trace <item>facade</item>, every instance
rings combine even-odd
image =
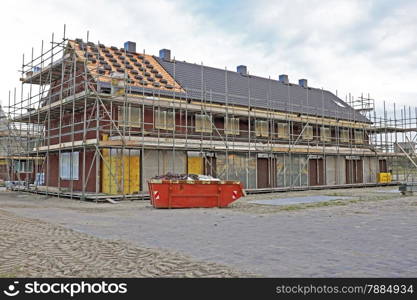
[[[12,123],[0,105],[0,181],[7,181],[34,182],[35,179],[34,158],[28,155],[28,149],[33,149],[33,134],[31,138],[27,135],[34,130],[27,131],[28,127],[26,126],[22,128],[22,123]]]
[[[371,119],[329,91],[309,87],[306,79],[301,79],[298,84],[290,83],[286,75],[271,79],[250,75],[245,66],[238,66],[236,72],[173,60],[168,49],[162,49],[157,56],[136,52],[136,43],[126,42],[123,48],[63,38],[63,42],[54,43],[51,50],[23,66],[21,83],[34,91],[34,86],[39,87],[39,93],[31,92],[27,100],[12,107],[13,121],[33,125],[36,131],[26,154],[34,159],[34,178],[38,173],[45,179],[41,186],[35,185],[34,189],[90,198],[109,195],[132,196],[147,193],[147,179],[167,172],[206,174],[229,180],[240,180],[247,190],[260,191],[312,187],[376,184],[378,173],[388,171],[393,158],[405,155],[375,147],[375,135],[381,134],[381,129],[376,130]]]

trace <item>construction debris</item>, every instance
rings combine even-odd
[[[176,174],[169,172],[165,174],[152,177],[151,179],[173,180],[193,180],[212,181],[217,181],[221,180],[208,175],[194,174]]]

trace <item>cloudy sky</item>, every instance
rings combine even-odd
[[[1,40],[0,54],[2,66],[0,74],[0,100],[6,105],[9,90],[19,86],[19,72],[23,53],[29,57],[34,46],[35,54],[39,53],[42,39],[47,45],[53,31],[56,38],[62,38],[63,24],[67,24],[67,36],[71,38],[86,38],[88,30],[90,40],[121,47],[126,40],[136,41],[138,49],[146,49],[146,53],[157,54],[160,48],[170,48],[175,59],[235,70],[236,65],[245,64],[251,74],[274,78],[283,73],[288,74],[291,82],[298,82],[298,78],[308,78],[310,86],[326,89],[337,93],[343,100],[348,92],[358,96],[369,93],[379,104],[385,100],[390,103],[414,106],[417,99],[417,1],[403,0],[389,1],[381,0],[375,1],[355,0],[255,1],[220,0],[208,1],[186,0],[169,1],[165,0],[96,1],[92,0],[7,1],[2,1]]]

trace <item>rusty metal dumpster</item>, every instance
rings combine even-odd
[[[212,181],[190,180],[170,180],[152,179],[148,182],[151,204],[156,208],[198,208],[221,207],[226,207],[234,201],[245,195],[243,187],[241,183],[237,181]]]

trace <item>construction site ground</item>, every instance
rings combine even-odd
[[[279,277],[417,277],[417,196],[403,196],[391,186],[387,187],[323,190],[250,195],[240,199],[228,208],[218,209],[153,209],[148,201],[124,201],[117,204],[90,202],[25,193],[0,191],[0,277],[15,277],[20,276],[43,277],[243,277],[261,276]],[[334,200],[304,204],[282,205],[255,204],[250,201],[307,196],[332,196]]]

